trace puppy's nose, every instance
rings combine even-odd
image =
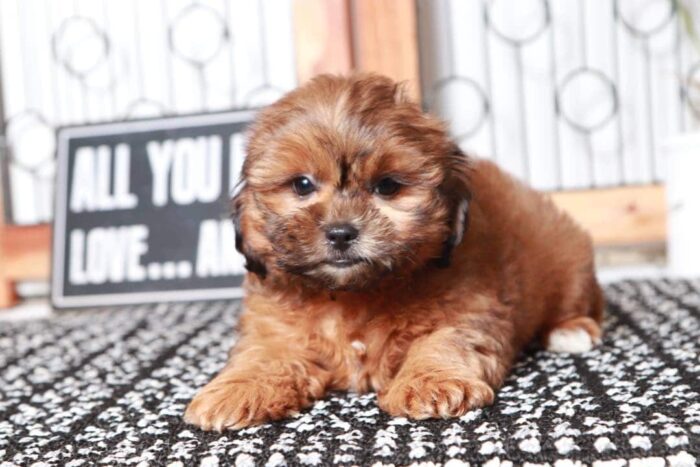
[[[358,238],[359,232],[356,228],[349,224],[335,224],[328,227],[326,231],[326,237],[331,244],[335,249],[343,251],[349,248],[351,242]]]

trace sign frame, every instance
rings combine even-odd
[[[69,187],[69,146],[71,139],[76,138],[139,133],[153,131],[203,127],[219,124],[251,122],[258,109],[242,109],[200,114],[195,114],[92,124],[57,128],[56,145],[56,164],[57,170],[55,186],[51,265],[51,303],[54,308],[74,308],[95,306],[132,305],[149,303],[206,300],[234,299],[243,297],[243,286],[220,288],[175,290],[165,291],[161,290],[120,293],[113,293],[67,296],[64,292],[64,278],[66,245]]]

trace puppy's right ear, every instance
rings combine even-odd
[[[264,264],[247,246],[245,242],[241,220],[242,215],[245,207],[244,197],[245,187],[245,183],[243,181],[237,188],[237,192],[232,199],[231,205],[232,207],[232,219],[234,224],[235,236],[235,247],[244,257],[246,261],[245,267],[248,271],[257,275],[263,280],[267,274],[267,270]]]
[[[448,174],[445,182],[441,188],[451,205],[450,226],[450,235],[444,242],[442,255],[435,261],[438,267],[444,268],[449,266],[452,252],[462,241],[469,224],[469,209],[472,196],[470,188],[469,177],[471,170],[470,160],[467,155],[462,152],[458,145],[454,144],[448,156]]]

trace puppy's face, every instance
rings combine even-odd
[[[466,185],[467,160],[447,138],[442,123],[421,113],[417,106],[406,101],[397,85],[385,78],[374,76],[343,78],[324,76],[291,93],[261,113],[251,132],[243,174],[243,188],[234,201],[239,236],[238,247],[247,257],[249,269],[261,275],[272,272],[295,277],[329,289],[362,289],[378,283],[383,276],[407,274],[433,260],[445,257],[461,237],[466,215],[468,192]]]

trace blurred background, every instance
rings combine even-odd
[[[551,194],[554,201],[591,231],[596,244],[601,277],[609,279],[643,275],[700,275],[700,135],[696,131],[700,109],[700,41],[696,33],[700,0],[32,0],[0,0],[0,175],[3,213],[0,229],[0,306],[16,302],[17,295],[46,293],[53,200],[55,130],[61,126],[264,106],[319,72],[348,73],[354,70],[376,71],[407,82],[414,99],[449,122],[453,136],[467,152],[492,159],[520,179]]]

